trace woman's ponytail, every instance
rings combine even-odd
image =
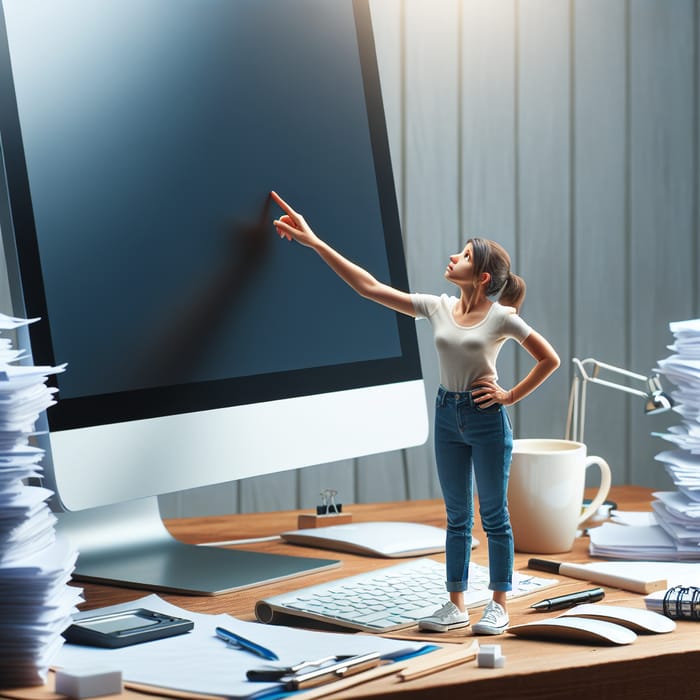
[[[509,254],[498,242],[481,238],[472,238],[467,242],[472,244],[473,256],[476,278],[480,277],[482,273],[489,272],[490,280],[485,292],[488,298],[508,306],[513,306],[518,312],[524,300],[526,289],[525,281],[519,276],[511,272],[511,262]]]
[[[499,302],[505,305],[514,307],[518,312],[523,302],[526,291],[526,285],[524,280],[519,276],[509,271],[506,281],[499,298]]]

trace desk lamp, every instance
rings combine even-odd
[[[572,358],[575,371],[570,393],[567,419],[566,438],[580,442],[584,441],[586,390],[588,383],[598,384],[622,391],[645,399],[645,414],[650,415],[663,412],[670,409],[675,404],[671,398],[662,388],[659,376],[657,371],[653,371],[651,375],[645,376],[589,358],[582,361],[576,358]],[[644,389],[634,387],[599,378],[599,370],[603,370],[625,376],[638,382],[643,385]]]

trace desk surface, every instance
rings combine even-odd
[[[473,699],[552,698],[614,698],[618,700],[656,700],[664,695],[675,700],[700,699],[700,625],[696,622],[679,622],[677,630],[667,635],[640,636],[633,645],[612,647],[523,640],[507,634],[492,638],[481,638],[484,643],[499,643],[507,660],[503,669],[481,669],[471,662],[416,680],[399,684],[393,677],[378,679],[336,694],[332,698],[385,698],[392,696],[407,700],[414,697],[441,698],[469,697]],[[216,613],[225,612],[246,620],[254,620],[254,604],[260,598],[399,562],[334,552],[331,557],[343,560],[341,568],[231,594],[207,597],[162,594],[164,598],[177,606],[199,612]],[[298,511],[167,520],[168,529],[179,539],[191,543],[234,540],[275,535],[282,531],[295,529]],[[426,501],[355,505],[348,508],[355,522],[378,520],[411,521],[445,527],[442,501]],[[87,609],[128,601],[143,596],[143,591],[84,583]],[[650,510],[650,489],[626,486],[612,488],[610,497],[626,510]],[[252,550],[324,558],[330,555],[325,551],[268,541],[241,546]],[[532,595],[509,602],[511,625],[553,615],[529,612]],[[607,587],[605,603],[644,607],[643,596]],[[549,597],[588,588],[591,584],[559,576],[561,584],[546,591]],[[570,553],[555,558],[571,562],[589,562],[587,538],[579,538]],[[4,691],[1,697],[59,699],[48,687],[21,691]],[[463,630],[449,635],[426,635],[427,640],[470,643],[474,638]],[[486,537],[477,524],[473,533],[483,542],[473,553],[474,562],[487,564]],[[515,569],[525,569],[530,555],[515,553]],[[126,690],[120,697],[139,698],[155,697]]]

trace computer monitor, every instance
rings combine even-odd
[[[301,210],[329,242],[384,281],[408,288],[368,0],[2,0],[0,39],[0,132],[3,160],[0,215],[15,313],[39,318],[24,340],[36,364],[68,363],[68,370],[56,378],[60,400],[47,414],[45,477],[62,530],[80,551],[75,578],[175,591],[218,593],[337,564],[330,560],[188,546],[171,539],[159,517],[157,495],[419,444],[427,438],[427,415],[413,320],[362,299],[330,272],[313,252],[275,237],[269,191],[274,188]]]

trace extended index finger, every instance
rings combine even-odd
[[[295,218],[296,214],[295,210],[283,199],[274,191],[271,191],[271,196],[276,203],[288,214],[294,218]]]

